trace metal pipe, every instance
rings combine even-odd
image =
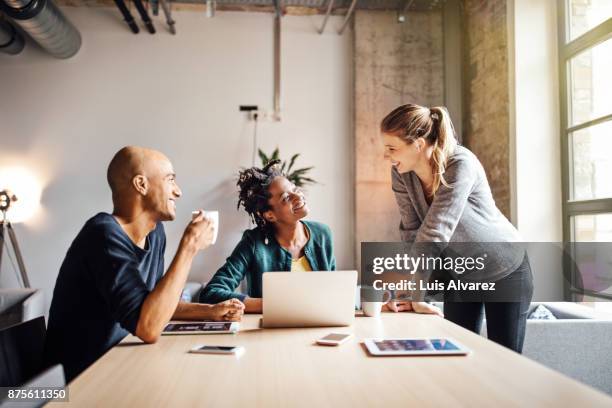
[[[215,16],[216,8],[216,0],[206,0],[206,10],[205,10],[207,19],[208,18],[211,18]]]
[[[340,29],[338,30],[338,34],[341,35],[345,29],[355,8],[356,2],[358,0],[352,0],[352,2],[346,15],[342,25]]]
[[[19,245],[13,228],[11,224],[6,218],[6,211],[3,214],[3,220],[0,220],[0,266],[1,268],[2,255],[6,238],[5,231],[8,233],[9,240],[10,240],[17,263],[22,283],[25,288],[30,288],[31,286]]]
[[[322,34],[324,31],[328,20],[332,10],[334,4],[334,0],[329,0],[325,16],[321,27],[318,31],[319,34]]]
[[[17,239],[16,235],[12,226],[10,222],[7,222],[7,229],[9,236],[13,249],[18,266],[23,284],[25,288],[31,288],[31,286],[23,258]]]
[[[149,0],[150,5],[151,7],[152,15],[154,16],[158,16],[159,12],[159,0]]]
[[[278,17],[282,17],[283,12],[282,11],[282,0],[273,0],[273,2],[275,9],[275,16]]]
[[[80,48],[81,44],[81,35],[74,25],[70,22],[58,7],[50,0],[0,0],[0,9],[4,14],[12,19],[38,43],[41,47],[54,56],[58,58],[68,58],[76,54]]]
[[[23,50],[25,43],[24,39],[20,32],[17,31],[14,26],[7,21],[0,20],[0,52],[2,52],[13,55],[19,54]]]
[[[174,35],[176,34],[175,23],[171,16],[171,7],[167,0],[159,0],[161,6],[166,19],[166,22],[168,26],[170,32]]]
[[[144,7],[141,0],[133,0],[133,2],[143,21],[143,22],[147,29],[150,34],[155,34],[155,28],[149,16],[147,11]]]
[[[117,6],[124,18],[124,20],[128,25],[131,30],[134,34],[138,34],[139,32],[139,28],[134,19],[131,13],[125,4],[124,0],[114,0]]]
[[[281,99],[281,18],[281,14],[277,13],[274,19],[274,111],[276,119],[280,119]]]

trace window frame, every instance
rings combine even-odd
[[[592,48],[612,38],[612,17],[572,40],[569,40],[570,26],[569,14],[570,10],[570,0],[558,0],[558,45],[559,67],[560,117],[562,204],[562,212],[563,242],[570,245],[570,251],[573,238],[572,217],[612,212],[612,197],[607,198],[584,200],[570,200],[570,194],[573,184],[571,168],[571,154],[570,137],[573,132],[607,122],[612,121],[612,113],[581,123],[569,126],[571,103],[570,63],[572,58],[582,52]],[[576,295],[581,294],[612,301],[612,295],[602,294],[583,289],[576,289],[574,285],[575,279],[575,272],[573,263],[566,259],[563,265],[564,270],[569,272],[563,276],[570,276],[570,282],[564,281],[565,298],[571,301],[579,300]]]

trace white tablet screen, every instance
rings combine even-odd
[[[386,352],[391,351],[427,351],[450,350],[461,350],[456,345],[449,340],[445,339],[422,339],[417,340],[405,339],[399,339],[395,340],[388,340],[376,341],[374,342],[380,351]]]

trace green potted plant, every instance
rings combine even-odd
[[[306,167],[293,170],[293,167],[300,154],[296,152],[290,159],[288,164],[286,160],[281,160],[281,166],[280,169],[282,173],[286,175],[287,179],[289,180],[298,187],[303,187],[310,184],[314,184],[318,183],[307,175],[315,166]],[[257,150],[263,167],[269,162],[273,160],[280,160],[279,148],[277,147],[272,153],[271,155],[267,155],[260,149]]]

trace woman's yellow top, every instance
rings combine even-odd
[[[312,271],[312,269],[306,257],[304,255],[296,260],[297,259],[292,259],[291,264],[291,272],[303,272]]]

